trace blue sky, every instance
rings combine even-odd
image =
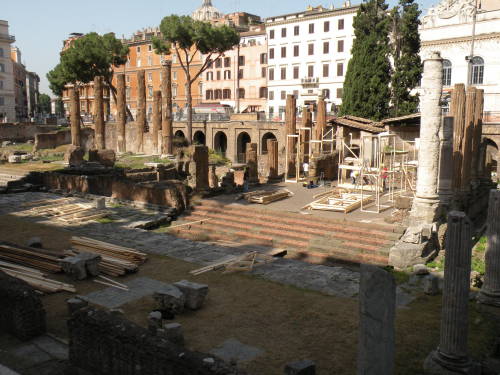
[[[135,31],[144,27],[158,25],[163,17],[170,14],[189,14],[202,3],[202,0],[87,0],[83,1],[53,0],[18,0],[16,1],[3,1],[0,10],[0,19],[9,20],[10,33],[16,37],[16,45],[21,49],[22,59],[28,70],[37,72],[41,79],[41,91],[51,95],[45,75],[58,63],[62,42],[72,31],[86,33],[92,31],[102,33],[114,31],[118,37],[129,36]],[[332,4],[336,7],[341,7],[343,0],[230,0],[211,0],[215,6],[224,13],[244,11],[265,17],[304,10],[308,4],[315,5],[322,4],[326,6]],[[424,11],[439,0],[417,0]],[[392,6],[398,0],[387,0]],[[361,0],[350,0],[354,5]]]

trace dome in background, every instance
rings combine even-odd
[[[213,6],[211,0],[203,0],[203,2],[202,6],[192,13],[192,18],[199,21],[209,21],[215,19],[221,18],[224,16],[223,15],[218,9]]]

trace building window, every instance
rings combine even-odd
[[[4,84],[3,80],[0,80],[0,89],[3,89],[4,88]]]
[[[308,68],[308,77],[310,78],[314,77],[314,65],[309,65]]]
[[[210,81],[210,74],[213,72],[207,72],[206,75],[206,80],[209,81]]]
[[[274,100],[274,91],[270,91],[269,90],[268,95],[269,100]]]
[[[299,79],[299,66],[294,66],[293,69],[293,78],[295,79]]]
[[[216,80],[221,80],[221,71],[217,71],[216,74]]]
[[[217,88],[214,92],[215,96],[214,94],[214,99],[217,99],[215,100],[220,99],[218,100],[222,99],[222,90],[218,89]]]
[[[141,52],[141,48],[139,45],[137,48],[137,53],[140,53]]]
[[[294,26],[294,36],[298,36],[300,32],[300,27],[298,26]]]
[[[337,52],[344,52],[344,40],[338,40],[337,45]]]
[[[314,32],[314,24],[312,23],[310,24],[309,25],[309,34],[315,33]]]
[[[314,44],[309,44],[308,47],[308,55],[313,55],[314,53]]]
[[[329,64],[324,64],[323,67],[323,77],[329,77]]]
[[[151,53],[152,49],[152,45],[150,45],[152,44],[148,45],[148,51],[150,51]]]
[[[448,60],[443,60],[443,75],[442,82],[444,86],[450,86],[451,84],[452,65],[450,61]]]
[[[230,80],[231,78],[231,72],[230,70],[226,70],[225,72],[224,70],[224,79],[226,80]]]
[[[483,84],[484,76],[484,61],[481,57],[475,56],[472,60],[471,84]]]
[[[148,81],[152,81],[153,80],[152,76],[152,72],[149,72],[148,75]]]
[[[262,53],[260,56],[260,63],[262,64],[266,64],[267,62],[267,55],[266,53]]]
[[[286,80],[286,67],[282,67],[281,70],[281,78],[282,80]]]
[[[294,97],[298,99],[299,95],[299,91],[298,90],[294,90],[293,93]]]
[[[281,31],[281,37],[284,38],[287,36],[287,30],[286,28],[282,28]]]
[[[274,115],[274,107],[269,107],[269,116],[271,119]]]
[[[173,85],[172,88],[172,96],[173,98],[177,97],[177,85]]]
[[[240,88],[238,92],[239,96],[238,94],[239,99],[244,99],[245,97],[245,89],[241,88]]]
[[[1,106],[5,105],[5,100],[3,96],[0,96],[0,104]]]
[[[330,90],[328,89],[323,89],[322,92],[323,96],[325,99],[329,99],[330,97]]]
[[[245,56],[239,56],[238,59],[239,66],[245,66]]]
[[[231,90],[229,89],[224,89],[223,92],[223,99],[231,99]]]
[[[208,69],[212,69],[213,67],[213,60],[210,59],[207,66]]]
[[[259,92],[259,98],[263,98],[263,99],[267,98],[267,87],[260,87]]]
[[[328,54],[329,52],[329,42],[324,42],[323,45],[323,52],[324,54]]]
[[[224,60],[224,67],[226,68],[230,67],[231,63],[231,61],[230,57],[225,57]]]
[[[269,37],[270,39],[274,39],[275,37],[275,32],[274,30],[270,30]]]
[[[286,47],[281,47],[281,56],[282,58],[286,58]]]
[[[329,32],[330,30],[330,23],[329,21],[325,21],[324,24],[324,32]]]
[[[131,93],[131,89],[130,87],[126,87],[126,99],[129,100],[130,98]]]
[[[336,94],[337,98],[342,99],[343,93],[343,88],[337,88],[336,90]]]
[[[286,98],[286,91],[281,91],[280,96],[281,96],[281,100],[285,100]]]
[[[4,49],[2,48],[0,48],[0,57],[4,57]]]
[[[244,77],[244,71],[243,69],[239,69],[238,76],[239,79],[243,79]]]
[[[338,30],[343,30],[344,28],[344,19],[339,19],[338,22]]]
[[[261,78],[266,78],[267,72],[266,73],[266,69],[264,66],[261,70]]]
[[[178,54],[173,54],[172,57],[172,63],[176,63],[178,62],[177,55]]]
[[[173,80],[177,80],[177,72],[176,71],[172,73],[172,76]]]
[[[152,56],[148,56],[148,64],[149,66],[153,65]]]
[[[270,59],[274,59],[274,48],[271,48],[269,51],[269,57]]]
[[[293,53],[294,57],[298,57],[299,55],[299,45],[294,45],[293,49]]]
[[[137,65],[137,67],[141,67],[141,59],[137,59],[136,67]]]
[[[207,90],[206,93],[206,99],[208,100],[212,100],[213,98],[213,91],[211,90]]]
[[[270,81],[274,80],[274,68],[270,68],[269,71],[269,80],[272,80]]]
[[[337,66],[337,76],[343,76],[343,63],[338,63]]]
[[[148,96],[151,98],[153,95],[153,88],[152,86],[148,86]]]
[[[130,75],[126,75],[126,82],[129,83],[130,83]]]
[[[220,58],[217,58],[215,61],[215,68],[221,68],[222,64],[222,62]]]

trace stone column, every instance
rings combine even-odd
[[[268,160],[268,165],[269,171],[268,178],[272,180],[272,179],[276,179],[278,176],[279,165],[278,152],[278,144],[277,140],[269,139],[267,140]]]
[[[69,88],[70,104],[70,113],[71,135],[71,144],[74,146],[81,147],[80,123],[81,119],[80,114],[80,104],[79,91],[77,87],[73,86]]]
[[[208,177],[209,167],[208,160],[209,162],[208,149],[206,146],[198,145],[192,145],[191,148],[192,154],[192,158],[195,164],[195,174],[196,172],[195,181],[195,189],[198,191],[207,190],[209,187],[209,181]]]
[[[156,154],[158,153],[158,135],[162,120],[161,107],[162,98],[161,91],[154,91],[153,100],[153,107],[152,130],[152,134],[153,153]]]
[[[139,70],[137,73],[137,106],[136,123],[137,131],[136,148],[136,152],[143,152],[143,134],[145,130],[146,122],[146,95],[145,78],[145,74],[144,70]]]
[[[95,121],[95,148],[99,150],[105,149],[105,138],[104,117],[103,96],[103,92],[102,77],[96,76],[94,79],[94,88],[93,86],[94,94],[94,99]]]
[[[487,248],[485,256],[485,263],[486,269],[484,283],[479,294],[478,299],[479,302],[500,307],[500,190],[491,190],[490,192],[488,209],[487,226],[487,231],[486,235],[488,240]]]
[[[248,143],[246,150],[246,163],[247,163],[249,183],[255,183],[259,182],[258,173],[258,165],[257,144],[255,143]]]
[[[285,119],[286,131],[286,135],[291,135],[296,134],[296,98],[292,95],[287,95],[286,104]],[[296,139],[286,139],[288,150],[287,159],[288,157],[288,165],[285,167],[287,168],[286,175],[295,176],[296,172],[295,168],[296,162],[295,149]]]
[[[481,149],[482,124],[482,120],[484,108],[484,90],[480,89],[476,89],[476,100],[474,118],[474,126],[472,148],[472,161],[471,176],[473,180],[478,180],[481,176],[480,171]]]
[[[304,107],[302,114],[302,127],[311,129],[311,131],[301,130],[302,145],[300,145],[302,157],[303,157],[303,161],[308,161],[309,158],[310,144],[309,142],[311,138],[312,124],[312,113],[309,107]]]
[[[441,202],[447,205],[450,203],[453,192],[452,186],[453,174],[453,117],[447,116],[443,118],[443,124],[440,130],[440,152],[439,173],[438,192]]]
[[[453,187],[455,191],[458,191],[461,185],[462,153],[462,146],[464,134],[465,120],[465,88],[464,84],[456,84],[453,90],[450,111],[451,115],[454,119],[453,161]]]
[[[317,109],[317,113],[316,124],[315,135],[314,139],[319,140],[323,139],[322,138],[322,132],[326,127],[326,104],[323,96],[318,97]]]
[[[169,60],[162,63],[162,80],[161,84],[162,98],[162,155],[173,155],[173,145],[172,147],[173,134],[172,101],[172,87],[171,76],[172,62]]]
[[[416,222],[423,223],[432,223],[435,219],[439,201],[437,193],[440,148],[439,131],[441,124],[441,109],[442,81],[442,66],[443,60],[438,52],[433,52],[430,59],[425,60],[422,81],[423,92],[420,97],[421,116],[420,141],[419,163],[417,179],[416,195],[412,209],[412,215]]]
[[[476,365],[471,362],[467,354],[468,328],[468,313],[472,244],[472,224],[464,212],[452,211],[448,214],[448,226],[446,240],[446,260],[444,274],[444,285],[443,289],[440,340],[438,348],[429,355],[424,363],[424,369],[431,374],[478,374]]]
[[[125,74],[117,74],[117,96],[116,100],[117,110],[117,151],[120,153],[126,153],[126,121],[127,117],[126,108],[126,97]]]
[[[392,375],[394,371],[395,345],[395,327],[394,322],[395,318],[396,286],[393,276],[386,271],[376,266],[361,264],[361,275],[359,289],[359,312],[360,316],[357,367],[357,375]]]
[[[209,186],[211,188],[217,188],[219,187],[219,183],[218,178],[216,172],[216,164],[209,164],[209,176],[208,174]]]
[[[462,154],[461,177],[461,184],[460,189],[462,192],[466,192],[470,191],[470,182],[472,162],[472,148],[474,133],[474,122],[476,98],[476,89],[473,87],[468,87],[466,93],[466,103],[465,120],[464,135],[462,145]]]

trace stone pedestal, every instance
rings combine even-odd
[[[154,91],[153,96],[153,108],[152,129],[152,133],[153,153],[160,153],[158,147],[158,138],[159,130],[161,127],[161,120],[162,122],[161,113],[161,106],[162,98],[161,91]]]
[[[251,143],[247,145],[246,153],[246,157],[249,183],[257,183],[259,182],[258,173],[258,165],[257,144],[255,143]]]
[[[116,97],[117,105],[117,149],[118,153],[126,153],[126,133],[125,131],[127,115],[126,110],[126,97],[125,74],[117,74],[117,99]]]
[[[173,125],[172,108],[172,87],[171,74],[172,62],[169,60],[162,63],[162,80],[161,84],[162,98],[162,126],[161,124],[162,132],[162,154],[167,155],[173,155],[173,150],[172,142],[173,138],[173,130],[172,123]]]
[[[440,339],[438,349],[430,354],[424,362],[424,369],[431,374],[480,374],[478,367],[469,358],[467,354],[468,326],[468,312],[470,277],[472,244],[472,224],[463,212],[453,211],[448,214],[448,228],[446,240],[446,260],[445,264]]]
[[[80,98],[78,89],[73,86],[69,88],[70,102],[70,113],[71,135],[71,144],[74,146],[81,147],[80,123],[81,119],[80,114]]]
[[[95,119],[95,147],[99,150],[105,149],[105,130],[104,119],[103,96],[103,88],[102,77],[98,76],[94,78],[94,97]]]
[[[394,360],[395,350],[394,346],[395,330],[394,321],[395,317],[396,285],[392,275],[379,267],[362,264],[359,292],[360,326],[359,331],[357,375],[390,375],[394,373]]]
[[[269,168],[268,177],[271,181],[272,180],[277,178],[279,173],[279,160],[278,143],[277,141],[272,139],[268,139],[267,141],[268,159],[268,170]]]
[[[484,283],[478,297],[479,302],[500,307],[500,190],[491,190],[489,200],[487,224],[487,232],[486,234],[488,241],[485,259],[486,272],[485,273]]]

